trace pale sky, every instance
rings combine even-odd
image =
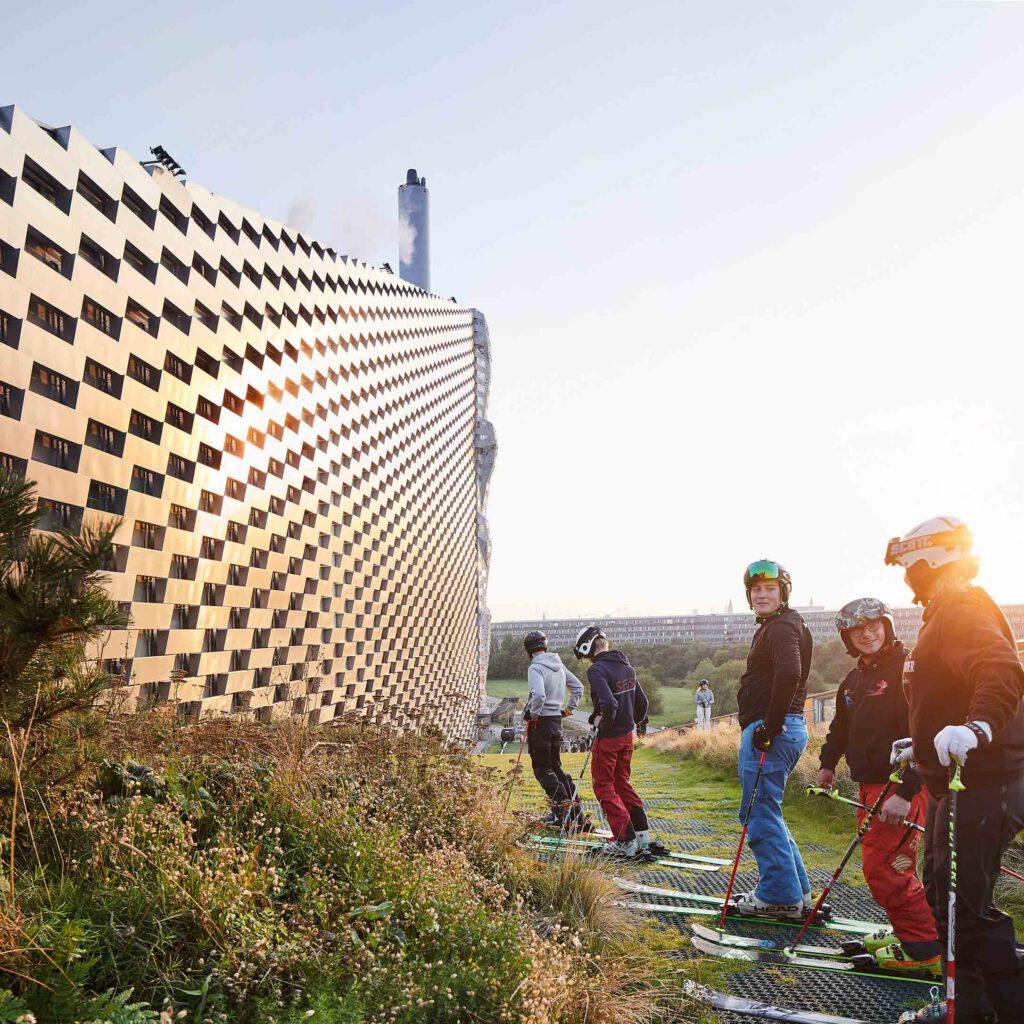
[[[0,49],[0,99],[55,125],[73,123],[98,146],[121,145],[141,158],[160,142],[204,185],[374,263],[397,262],[396,188],[412,165],[429,180],[433,288],[486,312],[495,353],[491,411],[500,443],[489,508],[494,548],[489,600],[496,619],[532,615],[654,613],[743,607],[742,569],[754,557],[779,558],[795,575],[794,601],[835,605],[866,593],[909,604],[899,573],[881,564],[886,539],[937,513],[959,515],[972,526],[983,562],[981,579],[1001,601],[1024,601],[1024,453],[1021,442],[1024,197],[1024,3],[544,3],[431,3],[53,3],[8,9]]]

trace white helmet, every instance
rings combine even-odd
[[[901,538],[893,538],[888,544],[885,560],[886,565],[899,565],[908,570],[922,559],[933,570],[971,556],[973,541],[970,531],[962,520],[951,516],[932,517],[915,527]]]
[[[926,603],[933,592],[935,573],[944,567],[958,563],[962,564],[961,576],[968,581],[978,572],[979,561],[972,553],[973,541],[970,531],[962,520],[951,516],[932,517],[901,537],[893,538],[887,546],[885,561],[886,565],[899,565],[905,569],[907,581],[914,593],[915,603]]]

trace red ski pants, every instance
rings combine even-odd
[[[924,942],[937,940],[936,926],[923,885],[917,875],[918,846],[921,833],[908,827],[887,824],[876,818],[862,839],[862,862],[864,877],[875,900],[886,912],[897,938],[905,942]],[[926,793],[922,790],[913,798],[906,820],[923,826],[926,814]],[[883,787],[883,783],[861,783],[859,800],[872,807]],[[867,812],[858,809],[858,825],[862,822]]]
[[[631,839],[635,828],[647,828],[647,822],[643,802],[630,783],[631,756],[633,749],[633,736],[631,732],[624,737],[599,738],[594,741],[591,763],[592,786],[614,838],[620,841]]]

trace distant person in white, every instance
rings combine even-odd
[[[696,720],[698,728],[703,731],[711,731],[711,707],[714,702],[714,698],[708,679],[702,679],[694,696],[696,707]]]

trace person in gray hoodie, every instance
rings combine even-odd
[[[523,717],[527,728],[528,748],[534,774],[551,803],[552,811],[544,822],[563,828],[585,831],[586,819],[581,810],[578,793],[571,777],[562,768],[560,757],[562,742],[561,721],[575,710],[583,695],[583,684],[566,669],[557,653],[547,651],[547,637],[539,631],[531,631],[524,639],[524,646],[531,660],[528,672],[529,695]],[[563,708],[567,688],[569,692],[568,706]]]

